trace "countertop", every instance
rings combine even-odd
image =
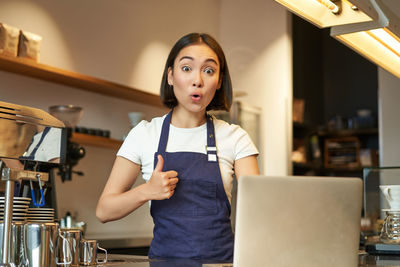
[[[152,242],[152,237],[145,237],[125,238],[108,238],[102,237],[104,238],[97,238],[98,242],[99,242],[100,246],[108,249],[119,248],[126,248],[143,247],[150,246],[151,240]]]
[[[122,255],[110,254],[109,257],[109,262],[105,265],[109,266],[122,267],[182,267],[204,267],[203,263],[204,264],[211,266],[212,261],[201,261],[185,259],[151,260],[149,261],[148,257],[142,256]],[[366,266],[370,267],[377,266],[400,266],[400,256],[376,256],[370,255],[364,252],[360,252],[359,257],[359,266]],[[215,265],[221,267],[224,265]]]
[[[158,260],[148,259],[148,257],[144,256],[124,255],[110,254],[108,257],[109,260],[106,264],[98,265],[98,267],[102,266],[123,267],[149,267],[147,266],[154,267],[203,267],[203,264],[212,264],[216,261],[211,261],[203,260],[205,261],[186,259],[172,259]],[[222,267],[221,265],[217,267]]]

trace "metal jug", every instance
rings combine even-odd
[[[26,263],[26,251],[23,242],[23,231],[24,223],[22,222],[13,222],[11,228],[11,234],[10,241],[11,239],[11,244],[9,252],[9,258],[11,262],[15,263],[16,266],[24,266]],[[0,224],[0,258],[2,258],[3,233],[3,231],[4,225],[2,221]]]
[[[71,265],[77,265],[79,264],[80,250],[81,241],[83,236],[82,231],[78,229],[61,229],[60,232],[61,232],[61,236],[64,237],[68,242],[69,247],[70,245],[72,257],[71,261]],[[58,248],[58,254],[61,259],[62,259],[66,258],[66,254],[65,245],[63,242]]]
[[[107,250],[103,248],[100,247],[97,240],[83,240],[81,241],[80,252],[80,265],[94,265],[99,264],[101,265],[107,263]],[[105,258],[103,260],[99,260],[97,255],[97,250],[101,250],[105,254]]]
[[[60,233],[58,223],[25,223],[24,226],[24,242],[26,249],[27,255],[27,259],[30,267],[45,267],[64,264],[71,264],[71,252],[68,243],[65,239]],[[59,241],[59,236],[64,242],[62,243],[67,244],[67,251],[69,251],[61,261],[58,260],[57,255],[57,249]]]

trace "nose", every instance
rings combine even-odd
[[[193,87],[197,87],[199,88],[203,86],[203,81],[201,72],[200,71],[198,72],[194,72],[193,83]]]

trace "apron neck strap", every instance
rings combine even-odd
[[[160,139],[159,140],[158,150],[156,151],[160,154],[162,154],[165,152],[169,134],[170,125],[172,114],[172,110],[171,110],[166,117],[163,122]]]
[[[160,139],[157,152],[163,154],[161,153],[165,153],[169,135],[170,126],[172,114],[172,110],[171,110],[166,117],[163,122]],[[206,119],[207,125],[207,150],[211,149],[211,150],[215,149],[216,145],[215,144],[215,134],[214,125],[212,119],[212,118],[208,113],[207,116],[207,121]]]

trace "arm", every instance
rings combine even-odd
[[[171,197],[178,181],[177,174],[175,171],[162,172],[163,160],[161,156],[159,156],[157,165],[149,181],[136,187],[131,188],[135,182],[140,171],[140,165],[137,164],[122,157],[117,157],[115,161],[109,178],[97,205],[96,212],[97,218],[102,222],[117,220],[126,216],[150,200],[159,200]]]
[[[235,161],[234,168],[236,178],[239,179],[240,176],[247,175],[259,175],[259,171],[257,159],[256,155],[246,157],[242,158]]]

